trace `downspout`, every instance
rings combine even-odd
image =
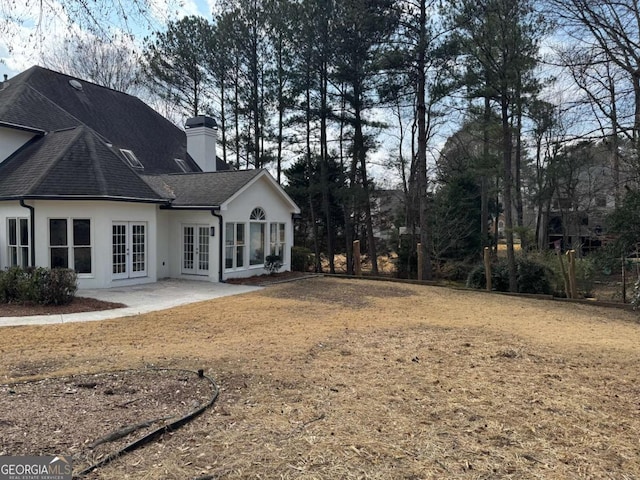
[[[223,236],[222,238],[223,232],[223,217],[219,213],[215,213],[220,211],[219,207],[218,207],[211,210],[211,214],[218,219],[219,254],[218,259],[219,257],[219,282],[222,283],[224,282],[223,277]]]
[[[19,202],[20,206],[26,208],[30,210],[30,262],[32,267],[35,267],[35,207],[31,206],[24,203],[24,199],[20,199]]]

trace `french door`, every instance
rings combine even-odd
[[[114,222],[112,225],[112,278],[117,279],[145,277],[147,273],[146,223],[142,222]]]
[[[182,274],[205,275],[209,275],[209,235],[210,227],[206,225],[198,225],[193,224],[182,226],[183,239],[182,260]]]

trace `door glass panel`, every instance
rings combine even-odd
[[[183,268],[187,270],[192,270],[194,267],[194,228],[189,226],[190,227],[184,227],[184,231],[183,233],[184,237],[183,242],[184,247],[183,260]]]
[[[113,262],[113,274],[121,274],[126,273],[126,225],[113,225],[112,229],[113,241],[112,264]]]
[[[208,271],[209,267],[209,228],[204,226],[198,228],[199,232],[199,246],[198,269],[201,271]]]
[[[136,225],[132,225],[132,264],[132,272],[144,272],[146,269],[146,256],[145,247],[146,243],[145,238],[145,226],[140,224]]]

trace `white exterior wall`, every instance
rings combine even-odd
[[[269,251],[269,223],[285,223],[286,247],[282,270],[290,270],[291,252],[293,241],[292,207],[267,177],[261,177],[221,208],[223,223],[208,210],[164,210],[153,204],[127,202],[31,200],[25,203],[35,208],[35,256],[36,266],[50,267],[49,236],[49,218],[91,219],[92,274],[79,274],[79,288],[107,288],[154,282],[161,278],[179,278],[218,282],[221,270],[223,279],[266,274],[263,265],[249,266],[249,217],[254,208],[261,207],[266,214],[265,256]],[[112,278],[113,222],[133,222],[146,224],[146,275],[142,277],[117,279]],[[183,225],[203,226],[209,230],[209,267],[207,272],[187,273],[183,272]],[[224,260],[225,222],[245,223],[246,242],[244,267],[234,270],[224,270]],[[7,217],[30,218],[30,209],[21,207],[18,201],[0,202],[0,268],[7,268],[9,263],[7,244]],[[222,259],[220,255],[220,242],[222,242]],[[210,235],[212,226],[215,230],[214,235]]]
[[[265,257],[269,253],[269,224],[274,222],[286,224],[285,230],[286,240],[286,251],[283,266],[280,271],[289,271],[291,267],[291,248],[293,244],[293,235],[292,212],[291,207],[276,190],[271,182],[263,176],[240,195],[224,206],[221,212],[224,222],[245,223],[246,229],[245,268],[233,270],[224,270],[224,279],[231,278],[241,278],[265,274],[264,266],[260,265],[253,266],[249,265],[249,231],[250,215],[254,208],[259,207],[266,212],[266,234]],[[226,244],[223,232],[223,240]]]
[[[219,282],[219,243],[221,234],[218,225],[218,219],[212,215],[211,211],[203,210],[159,210],[158,221],[159,228],[158,251],[157,261],[159,279],[168,277],[215,282]],[[209,268],[207,273],[184,273],[182,266],[184,248],[183,231],[185,225],[202,226],[208,229],[215,228],[215,236],[209,236]]]
[[[104,288],[154,282],[157,278],[156,262],[157,254],[157,233],[156,212],[157,206],[152,204],[96,201],[51,201],[39,200],[24,202],[35,207],[35,256],[36,266],[50,267],[49,246],[49,218],[91,219],[92,274],[78,274],[78,288]],[[144,222],[146,226],[146,275],[138,278],[112,279],[112,222]],[[0,265],[4,268],[8,267],[7,239],[6,235],[7,225],[6,217],[29,217],[29,210],[20,206],[18,202],[0,202]]]
[[[20,130],[3,127],[0,127],[0,163],[21,147],[35,136],[35,134]]]

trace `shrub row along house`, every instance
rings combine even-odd
[[[235,170],[216,157],[216,122],[207,116],[188,119],[184,132],[135,97],[39,67],[34,67],[0,84],[0,267],[21,266],[67,267],[76,270],[80,288],[99,288],[153,282],[161,278],[190,278],[216,282],[263,273],[266,256],[279,255],[285,270],[290,268],[290,251],[293,241],[293,218],[300,210],[266,170]]]

